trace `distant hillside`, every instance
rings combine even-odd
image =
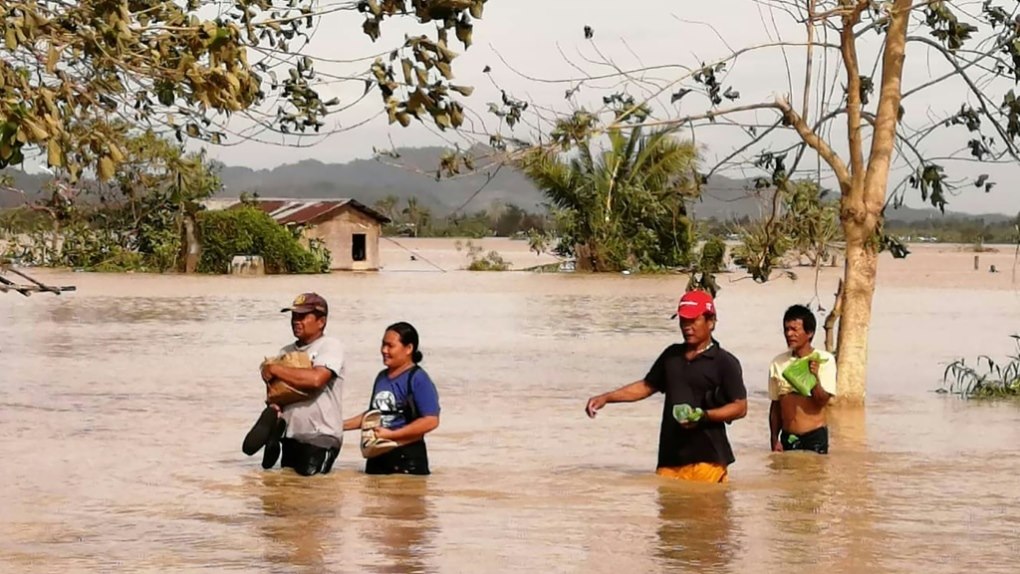
[[[12,188],[24,192],[20,193],[5,189],[0,189],[0,208],[13,207],[39,198],[40,191],[43,187],[52,177],[47,174],[30,174],[22,171],[11,169],[2,169],[0,174],[9,175],[13,178]]]
[[[431,175],[436,172],[443,148],[398,149],[399,158],[364,159],[342,164],[326,164],[316,160],[307,160],[266,170],[255,170],[243,167],[227,167],[222,172],[224,187],[222,196],[235,197],[244,192],[258,192],[261,196],[303,198],[351,197],[369,206],[390,194],[402,200],[413,197],[439,215],[447,214],[467,203],[463,210],[469,212],[487,209],[493,202],[512,203],[532,211],[539,210],[544,197],[520,172],[503,167],[486,186],[487,176],[483,173],[438,181]]]
[[[256,193],[265,197],[308,198],[351,197],[369,206],[390,194],[402,201],[412,197],[441,217],[461,207],[468,213],[486,209],[495,202],[512,203],[531,211],[539,210],[545,199],[523,174],[508,167],[503,167],[487,185],[485,173],[437,181],[433,176],[444,150],[438,147],[398,148],[398,158],[362,159],[342,164],[330,164],[311,160],[260,170],[245,167],[225,166],[221,173],[224,189],[217,197],[236,197],[245,192]],[[726,220],[746,217],[757,218],[768,209],[769,202],[747,190],[749,182],[715,175],[704,188],[701,199],[691,204],[691,210],[698,219],[714,218]],[[49,177],[12,170],[2,170],[14,176],[16,187],[25,191],[24,195],[0,191],[0,207],[10,207],[35,197]],[[944,217],[935,209],[902,209],[888,211],[889,218],[910,223],[931,218],[938,219],[953,217],[984,218],[988,224],[1016,216],[996,214],[977,216],[947,213]]]
[[[700,201],[692,203],[691,210],[696,217],[704,219],[713,218],[724,220],[741,218],[747,216],[753,219],[766,214],[771,207],[771,194],[755,195],[750,181],[729,179],[724,177],[714,176],[703,190]],[[945,214],[934,208],[919,209],[907,207],[896,208],[891,205],[886,211],[887,220],[911,224],[928,220],[946,221],[951,220],[982,220],[987,224],[997,223],[1015,220],[1016,214],[1009,215],[1000,213],[972,214],[957,213],[947,209]],[[832,199],[839,198],[838,193],[833,193]]]

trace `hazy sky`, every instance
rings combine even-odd
[[[684,74],[681,68],[724,57],[736,49],[777,40],[777,29],[785,42],[804,42],[804,30],[782,12],[772,12],[751,0],[714,0],[707,2],[664,0],[603,1],[593,0],[489,0],[483,19],[475,22],[474,45],[455,60],[455,83],[474,86],[477,91],[465,103],[494,129],[494,118],[485,113],[488,102],[499,101],[499,92],[493,83],[541,108],[565,111],[578,104],[598,107],[611,81],[594,82],[581,88],[573,102],[563,97],[570,84],[541,82],[608,73],[610,69],[597,61],[608,57],[621,68],[633,70],[646,66],[673,66],[646,74],[665,83]],[[389,127],[383,114],[361,127],[325,138],[312,146],[299,148],[233,139],[234,146],[209,148],[212,156],[228,164],[265,168],[309,158],[333,163],[371,156],[374,147],[433,145],[469,141],[452,133],[442,137],[433,129],[414,124],[409,128]],[[773,100],[776,96],[793,92],[795,108],[801,109],[805,54],[802,47],[789,47],[786,52],[791,72],[788,77],[783,52],[776,48],[744,54],[731,68],[726,81],[742,94],[736,105]],[[360,31],[360,14],[343,14],[325,18],[307,51],[322,58],[349,60],[387,51],[401,42],[405,31],[431,34],[431,27],[384,25],[382,38],[375,45]],[[951,202],[951,210],[971,212],[1016,212],[1020,205],[1013,188],[1020,172],[1015,164],[998,165],[954,164],[948,171],[954,177],[971,178],[986,172],[999,184],[988,195],[968,185]],[[920,92],[905,101],[908,124],[921,128],[930,116],[958,109],[962,102],[971,100],[960,82]],[[719,125],[700,129],[693,135],[703,148],[705,165],[711,165],[748,141],[746,135],[734,127]],[[908,51],[905,85],[908,89],[945,69],[944,63],[919,46]],[[353,125],[382,112],[381,98],[374,91],[366,101],[326,121],[331,127]],[[961,127],[931,140],[924,153],[947,153],[966,144],[966,131]],[[691,94],[677,106],[669,105],[668,93],[657,113],[675,116],[707,110],[706,98]],[[323,86],[324,99],[336,95],[348,103],[361,94],[362,83]],[[328,73],[350,75],[366,68],[369,62],[344,65],[321,63],[316,68]],[[740,118],[770,125],[776,118],[772,111],[746,113]],[[835,58],[828,60],[829,82],[839,90],[843,80],[834,77]],[[878,47],[872,38],[865,38],[862,52],[873,55]],[[838,147],[843,131],[838,122],[831,133],[833,145]],[[910,189],[908,205],[920,206],[919,193]],[[594,41],[583,38],[585,24],[594,28]],[[996,102],[1004,91],[997,86],[988,92]],[[826,68],[819,48],[815,71]],[[866,71],[874,65],[874,56],[861,63]],[[235,119],[230,126],[241,130],[245,122]],[[280,136],[263,135],[270,142],[281,143]],[[526,79],[499,60],[500,54],[515,71],[534,79]],[[481,73],[486,64],[492,68],[491,75]],[[637,98],[647,87],[631,90]],[[731,170],[729,176],[753,175]],[[910,171],[901,163],[897,175]],[[793,142],[788,135],[774,141]],[[765,146],[757,146],[747,153],[761,151]],[[461,52],[459,41],[451,47]]]

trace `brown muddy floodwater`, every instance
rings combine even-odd
[[[582,414],[586,397],[642,377],[661,349],[677,337],[670,315],[685,280],[675,277],[538,275],[526,273],[382,273],[260,279],[46,274],[46,279],[80,289],[61,296],[0,294],[0,572],[740,572],[908,573],[1017,572],[1020,544],[1020,406],[961,400],[935,393],[945,363],[959,356],[1004,355],[1013,350],[1008,335],[1020,330],[1020,297],[1007,273],[939,283],[940,264],[913,270],[884,261],[871,346],[870,391],[866,414],[835,413],[829,457],[768,451],[767,361],[782,348],[780,317],[787,304],[808,301],[816,291],[811,279],[760,286],[723,279],[717,338],[741,359],[751,397],[749,415],[729,428],[737,459],[727,486],[681,485],[653,475],[661,395],[632,405],[610,405],[593,421]],[[350,360],[342,399],[347,416],[365,406],[374,373],[381,367],[377,349],[383,327],[396,320],[411,320],[422,333],[426,367],[437,382],[443,407],[442,426],[430,437],[431,477],[367,477],[352,432],[332,475],[302,479],[280,469],[266,471],[240,452],[241,439],[262,407],[258,362],[288,341],[289,327],[279,308],[305,289],[327,296],[333,311],[328,332],[344,342]],[[830,302],[836,276],[828,272],[819,287],[824,305]]]

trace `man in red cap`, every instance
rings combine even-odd
[[[680,300],[674,319],[678,317],[684,343],[671,345],[663,351],[644,378],[615,390],[589,399],[586,408],[588,416],[594,418],[597,412],[607,404],[642,400],[657,392],[665,394],[660,430],[657,471],[660,476],[693,481],[719,483],[728,481],[728,468],[735,460],[726,432],[726,424],[745,416],[747,411],[747,395],[739,360],[721,347],[712,335],[716,324],[717,314],[715,302],[709,293],[698,290],[685,293]],[[674,414],[680,405],[688,405],[695,415],[678,420]]]

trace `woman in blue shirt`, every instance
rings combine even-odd
[[[437,390],[429,376],[419,365],[423,358],[419,345],[419,334],[413,326],[405,322],[400,322],[387,327],[382,341],[381,354],[385,368],[376,377],[368,410],[379,410],[382,414],[381,426],[374,430],[376,437],[396,442],[399,446],[393,450],[366,460],[366,474],[413,474],[426,475],[430,473],[424,436],[439,426],[440,405]],[[360,430],[365,412],[345,421],[344,430]]]

